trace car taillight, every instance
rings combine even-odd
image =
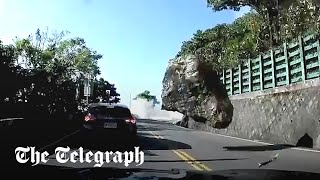
[[[130,123],[135,124],[136,123],[136,119],[135,118],[131,116],[132,117],[130,117],[127,119],[126,120],[127,123]]]
[[[84,120],[88,122],[89,121],[93,121],[97,119],[93,116],[94,115],[89,114],[85,116]]]

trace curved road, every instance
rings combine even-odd
[[[312,172],[320,173],[320,152],[313,150],[294,148],[282,145],[273,145],[236,138],[219,135],[206,132],[192,130],[179,127],[167,122],[152,120],[138,120],[138,144],[141,150],[143,150],[145,157],[145,161],[142,165],[137,167],[134,163],[127,168],[170,169],[174,168],[204,171],[210,171],[230,169],[258,169],[258,163],[268,161],[278,153],[278,158],[274,161],[259,168],[273,169],[290,170]],[[93,152],[98,150],[101,151],[115,150],[119,147],[113,146],[122,143],[115,137],[98,137],[93,141],[85,138],[79,130],[54,142],[49,143],[41,150],[47,150],[52,153],[52,148],[69,146],[76,151],[79,147],[83,147],[86,151],[90,150]],[[81,162],[73,163],[59,164],[55,159],[55,155],[52,154],[49,161],[45,164],[52,165],[75,167],[93,167],[94,164],[79,163]],[[104,164],[103,167],[116,167],[125,168],[124,164]],[[90,140],[90,146],[87,144]]]

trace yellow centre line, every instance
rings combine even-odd
[[[212,171],[212,169],[211,169],[202,163],[198,161],[190,155],[185,152],[184,152],[180,150],[177,150],[186,157],[194,162],[199,166],[208,171]]]
[[[179,152],[175,150],[173,150],[174,153],[183,160],[187,162],[189,164],[195,169],[201,171],[203,171],[203,169],[202,169],[198,166],[192,162],[184,156]]]
[[[205,170],[207,171],[211,171],[213,170],[209,168],[209,167],[198,161],[190,155],[187,153],[181,150],[173,150],[174,153],[183,160],[187,162],[189,164],[195,169],[201,171]],[[152,134],[155,138],[160,139],[165,139],[162,136],[158,135],[153,132],[149,130],[149,133]],[[143,128],[147,129],[146,127]]]
[[[152,135],[158,139],[163,139],[163,137],[161,137],[161,136],[156,134],[151,131],[149,131]]]
[[[149,133],[152,134],[155,138],[160,139],[164,139],[162,136],[158,135],[153,132],[149,130],[148,129],[147,127],[143,126],[144,129],[148,130]]]

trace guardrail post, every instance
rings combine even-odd
[[[240,62],[239,67],[239,94],[242,94],[242,65]]]
[[[302,81],[305,81],[306,79],[306,74],[305,70],[306,72],[305,63],[304,48],[303,40],[302,36],[299,36],[299,45],[300,57],[301,67],[302,77]]]
[[[259,56],[259,64],[260,68],[259,66],[260,72],[260,90],[263,90],[264,88],[264,79],[263,64],[263,59],[261,53]]]
[[[251,65],[251,59],[249,59],[248,64],[248,80],[249,84],[248,85],[249,92],[252,92],[252,80]]]
[[[225,78],[226,80],[225,75],[225,70],[223,68],[222,73],[222,79],[224,85],[225,83]]]
[[[318,72],[319,78],[320,76],[320,41],[318,38],[317,40],[317,47],[318,61],[319,64],[318,65],[319,67]]]
[[[233,94],[233,70],[234,69],[230,68],[230,92],[232,96]]]
[[[270,51],[271,59],[271,61],[272,65],[271,63],[272,73],[272,78],[273,88],[276,87],[276,81],[275,70],[276,72],[275,65],[275,61],[274,52],[272,48]]]
[[[290,74],[289,70],[290,71],[289,67],[288,54],[287,48],[287,44],[285,41],[284,46],[284,54],[285,58],[286,72],[286,85],[289,85],[290,83]]]

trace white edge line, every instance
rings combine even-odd
[[[79,132],[80,130],[79,129],[75,131],[70,134],[67,135],[51,143],[47,145],[46,145],[38,150],[38,151],[42,151],[42,150],[55,144],[60,142],[65,139]]]
[[[203,132],[208,134],[220,136],[234,139],[250,142],[252,142],[265,145],[274,145],[274,144],[263,142],[256,140],[251,140],[242,138],[234,137],[232,136],[219,134],[211,132],[197,130],[200,132]],[[312,152],[320,153],[320,151],[318,150],[309,149],[299,148],[290,148],[290,149],[303,151]],[[174,125],[177,127],[185,129],[193,130],[194,129],[186,128],[180,126]]]
[[[309,149],[299,148],[291,148],[291,149],[303,151],[313,152],[320,153],[320,151],[318,150]]]
[[[0,122],[4,121],[2,122],[7,121],[19,120],[23,120],[25,118],[3,118],[5,119],[0,119]]]
[[[265,145],[272,145],[274,144],[268,143],[267,143],[255,140],[244,139],[242,138],[236,137],[225,135],[214,133],[206,132],[212,134],[219,136],[226,137],[239,140],[245,141],[252,142]]]

